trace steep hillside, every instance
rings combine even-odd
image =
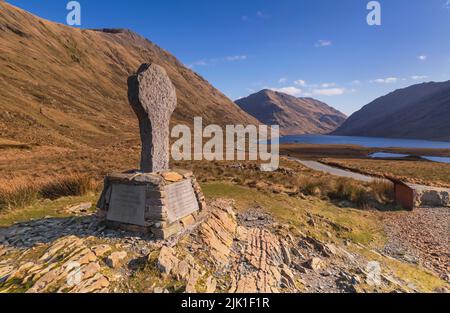
[[[338,129],[333,133],[336,135],[343,135],[398,138],[425,139],[450,141],[450,81],[437,83],[433,82],[414,85],[403,89],[397,90],[370,103],[354,114]]]
[[[265,89],[259,92],[238,100],[236,102],[240,107],[263,123],[270,124],[278,124],[283,134],[287,135],[308,134],[319,134],[328,133],[334,130],[343,123],[347,116],[324,103],[311,98],[298,98],[286,94]]]
[[[93,30],[82,30],[44,20],[0,0],[0,139],[26,143],[72,147],[97,147],[138,137],[137,122],[127,100],[127,77],[135,71],[142,62],[155,62],[165,68],[177,89],[178,107],[173,116],[173,123],[181,122],[191,124],[194,116],[203,116],[205,123],[225,124],[230,123],[258,123],[255,119],[244,112],[230,100],[201,77],[181,64],[175,57],[144,38],[130,31],[117,29]]]

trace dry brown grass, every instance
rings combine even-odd
[[[193,125],[193,116],[202,116],[205,123],[223,125],[239,123],[246,124],[258,124],[256,120],[246,113],[201,77],[186,67],[171,54],[136,34],[125,31],[115,33],[73,28],[36,17],[5,2],[0,0],[0,36],[1,40],[0,75],[0,128],[2,137],[27,144],[36,144],[83,149],[88,146],[94,148],[111,146],[129,138],[138,138],[139,133],[137,120],[128,102],[127,91],[127,78],[144,62],[155,63],[164,67],[177,89],[178,105],[172,120],[173,124],[183,123]]]
[[[96,190],[101,183],[103,176],[107,173],[113,171],[119,171],[136,168],[138,164],[139,147],[135,145],[129,147],[125,146],[106,149],[103,154],[89,149],[82,151],[73,151],[65,149],[38,147],[33,149],[31,153],[15,149],[4,151],[0,157],[0,171],[4,179],[0,181],[0,209],[22,207],[39,198],[47,198],[54,199],[62,196],[73,195],[81,195],[90,190]],[[360,207],[366,207],[368,202],[382,207],[392,199],[390,188],[380,184],[365,184],[351,180],[340,179],[327,174],[313,171],[306,168],[295,162],[283,160],[281,171],[273,172],[260,172],[255,162],[208,162],[204,161],[188,162],[176,162],[171,165],[172,168],[179,168],[192,169],[200,182],[229,181],[238,185],[276,192],[284,192],[294,195],[303,195],[327,198],[338,201],[343,200],[350,201]],[[60,173],[57,177],[52,173]],[[291,169],[286,172],[285,168]]]
[[[364,183],[347,178],[335,177],[305,177],[299,181],[299,188],[303,194],[307,195],[327,197],[332,200],[341,201],[348,201],[354,204],[360,208],[365,208],[374,207],[382,209],[387,205],[392,204],[394,198],[393,185],[387,182],[380,181],[369,183]]]
[[[286,193],[292,196],[312,196],[335,201],[347,201],[362,209],[373,208],[382,210],[391,209],[394,198],[393,189],[393,185],[382,181],[378,181],[370,183],[365,183],[347,178],[342,178],[329,175],[325,173],[315,172],[305,168],[296,162],[283,161],[280,170],[275,172],[260,172],[256,163],[248,162],[235,163],[225,162],[194,162],[190,164],[177,164],[181,167],[190,167],[201,182],[230,181],[237,185],[249,187],[276,193]]]
[[[392,202],[395,197],[394,189],[393,184],[384,180],[379,180],[369,184],[378,202],[383,203],[385,203]]]
[[[336,166],[365,174],[367,174],[382,177],[393,178],[409,182],[440,187],[450,187],[450,165],[442,163],[423,161],[380,160],[368,159],[327,159],[321,159],[322,162],[332,166]]]
[[[85,175],[76,173],[71,174],[55,176],[42,179],[33,180],[22,177],[8,180],[4,179],[0,180],[0,210],[24,207],[41,198],[50,199],[55,199],[66,196],[81,196],[86,194],[91,191],[98,191],[100,185],[97,181]]]
[[[17,178],[19,179],[8,180],[4,180],[0,181],[0,210],[8,208],[18,207],[22,207],[32,202],[38,198],[38,194],[37,190],[30,181],[24,178]]]
[[[62,176],[57,177],[46,181],[41,185],[39,193],[45,198],[50,199],[55,199],[66,196],[81,196],[91,191],[97,191],[99,186],[98,182],[91,178],[85,175],[75,173],[70,175]]]
[[[319,145],[297,144],[287,144],[279,146],[282,154],[305,160],[316,160],[329,165],[342,168],[369,175],[387,178],[393,178],[409,182],[440,187],[450,187],[450,165],[446,164],[421,160],[417,156],[439,156],[446,157],[450,156],[450,149],[430,149],[408,148],[369,148],[353,145]],[[384,152],[397,153],[411,155],[412,157],[406,160],[391,160],[373,159],[367,156],[376,152]]]

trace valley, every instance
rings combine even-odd
[[[234,102],[195,71],[200,66],[213,68],[220,63],[247,60],[247,56],[206,59],[187,66],[170,53],[137,33],[126,29],[87,29],[70,27],[43,19],[0,0],[0,202],[0,293],[375,293],[444,293],[449,291],[449,207],[418,207],[410,212],[400,205],[392,181],[450,189],[450,164],[434,162],[423,156],[450,158],[450,82],[415,84],[378,98],[349,117],[330,105],[315,98],[332,91],[347,94],[351,90],[332,83],[314,85],[302,80],[296,81],[296,96],[277,91],[287,89],[258,86],[257,91]],[[176,91],[171,99],[178,104],[173,114],[164,114],[166,97],[142,83],[137,104],[146,123],[145,134],[170,122],[170,130],[194,129],[194,137],[210,138],[195,128],[195,121],[217,126],[220,139],[227,125],[251,126],[280,125],[280,165],[265,172],[262,160],[198,160],[194,157],[184,161],[170,160],[170,164],[143,177],[140,155],[143,146],[153,153],[155,145],[174,142],[176,138],[163,136],[141,143],[139,123],[130,105],[127,80],[143,62],[157,64]],[[101,194],[111,194],[104,176],[114,172],[125,173],[134,179],[149,179],[141,211],[144,227],[184,225],[163,241],[150,232],[134,232],[112,227],[108,220],[101,218],[96,206]],[[163,186],[185,179],[200,186],[202,193],[189,194],[198,210],[174,222],[158,221],[147,225],[146,213],[165,217],[165,190],[153,189],[152,178]],[[151,128],[146,119],[153,112],[161,113]],[[249,156],[245,142],[242,149],[231,149],[234,153]],[[332,48],[332,41],[319,41],[326,45],[313,48]],[[147,199],[147,192],[159,195],[157,199]],[[388,153],[405,155],[388,159]],[[247,135],[242,133],[236,140],[246,139]],[[191,136],[181,137],[191,144]],[[204,200],[205,210],[198,206]],[[278,85],[289,79],[281,78]]]
[[[370,157],[371,154],[382,152],[404,154],[416,156],[425,155],[430,155],[444,157],[450,156],[450,149],[402,148],[371,148],[353,145],[323,145],[301,144],[281,144],[280,149],[281,153],[285,155],[305,160],[313,160],[359,173],[366,174],[378,177],[386,177],[395,178],[413,183],[441,187],[450,187],[450,164],[433,162],[415,157],[392,159],[374,159]]]

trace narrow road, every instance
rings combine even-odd
[[[329,166],[316,161],[310,161],[302,160],[295,158],[289,157],[290,160],[298,162],[306,167],[317,171],[321,171],[336,176],[349,178],[361,181],[368,182],[380,181],[381,179],[379,178],[361,174],[341,169]]]

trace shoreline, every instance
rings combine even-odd
[[[315,158],[332,157],[359,158],[364,158],[375,159],[370,157],[370,154],[381,152],[395,153],[400,154],[406,154],[413,157],[429,156],[436,157],[450,157],[450,149],[442,148],[407,148],[395,147],[379,148],[365,147],[360,145],[346,144],[318,144],[296,143],[280,143],[280,152],[284,154],[289,153],[293,153]],[[385,158],[388,160],[408,160],[408,158],[398,158],[400,159]],[[432,162],[427,160],[421,159],[425,162]],[[417,158],[412,160],[417,161]]]

